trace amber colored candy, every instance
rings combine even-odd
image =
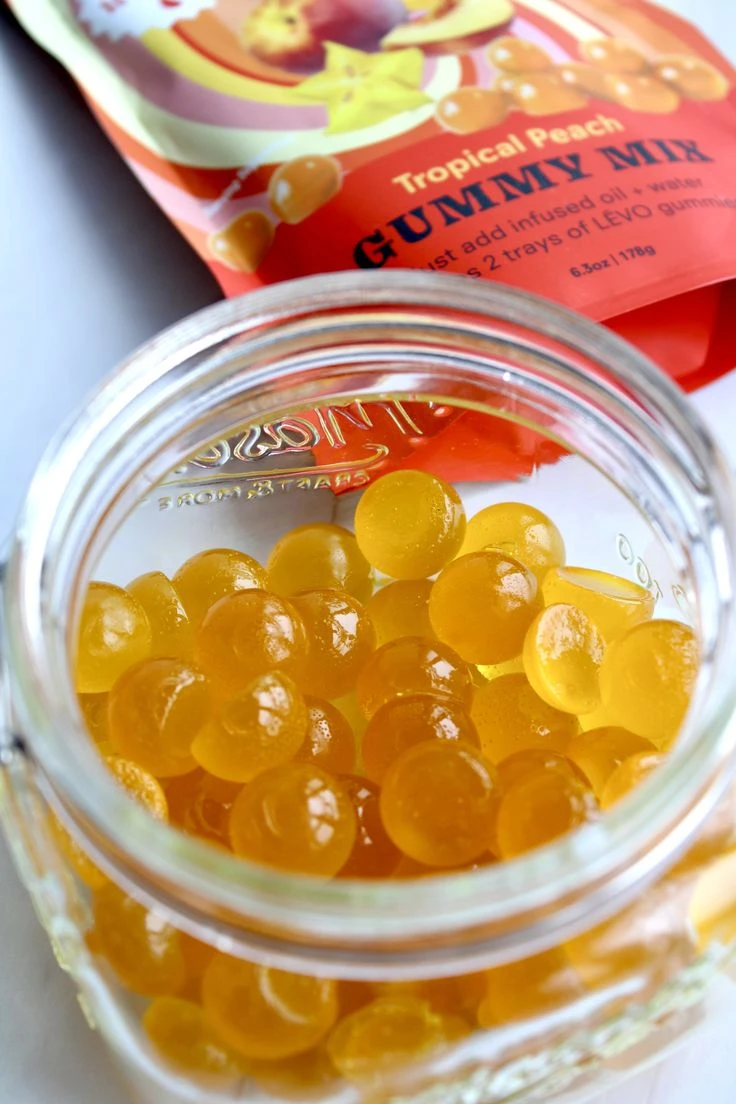
[[[519,38],[515,36],[508,35],[495,38],[492,42],[487,51],[489,59],[493,65],[500,69],[510,73],[521,74],[540,72],[551,67],[552,61],[550,57],[542,48],[531,42]]]
[[[358,878],[378,878],[390,876],[401,859],[401,853],[392,842],[385,830],[380,814],[380,788],[366,779],[353,775],[340,775],[340,784],[351,800],[356,817],[357,831],[353,847],[347,861],[339,872],[341,877]]]
[[[498,550],[489,549],[460,556],[446,567],[436,580],[430,596],[429,609],[430,621],[438,639],[449,645],[464,659],[475,664],[490,664],[502,662],[520,654],[527,629],[542,606],[536,578],[520,561]]]
[[[385,574],[397,579],[420,579],[435,574],[456,555],[462,543],[465,530],[465,513],[459,496],[453,487],[429,473],[410,469],[391,472],[381,477],[364,491],[357,505],[355,516],[355,535],[361,552],[372,565]]]
[[[388,982],[373,982],[372,987],[377,997],[411,997],[427,1002],[433,1012],[449,1015],[469,1015],[473,1017],[486,989],[486,977],[484,972],[461,975],[408,981]]]
[[[306,1097],[316,1102],[328,1097],[335,1086],[336,1072],[325,1049],[323,1041],[315,1047],[302,1053],[290,1056],[287,1062],[280,1060],[268,1061],[251,1059],[247,1061],[247,1078],[268,1091],[269,1095],[268,1100],[302,1100]]]
[[[571,759],[558,753],[537,748],[528,748],[511,755],[496,764],[501,790],[507,790],[527,776],[548,770],[567,772],[575,779],[587,787],[590,783],[587,777]]]
[[[211,713],[210,690],[204,674],[195,666],[173,658],[153,658],[133,666],[120,677],[110,693],[109,704],[110,739],[114,750],[121,757],[132,760],[157,777],[169,777],[187,773],[197,766],[191,752],[192,741]]]
[[[447,874],[448,870],[440,870],[435,866],[429,866],[404,855],[394,869],[392,873],[393,878],[400,880],[412,880],[417,878],[434,877],[442,876]],[[452,868],[453,874],[458,869],[465,869],[464,866],[460,868]]]
[[[355,735],[349,723],[341,711],[332,703],[314,698],[305,698],[308,715],[306,735],[300,748],[294,758],[300,762],[310,762],[333,774],[348,774],[354,770],[357,752]]]
[[[334,700],[331,704],[335,706],[350,726],[357,741],[360,740],[365,729],[367,722],[366,718],[358,702],[356,693],[353,689],[349,694]]]
[[[152,638],[151,626],[144,609],[136,599],[120,587],[105,582],[91,582],[88,588],[82,609],[78,631],[75,670],[76,690],[81,694],[95,694],[107,692],[126,669],[150,654]]]
[[[651,742],[621,727],[613,726],[605,726],[586,731],[574,737],[567,746],[565,754],[580,768],[588,779],[599,800],[608,781],[615,770],[630,756],[640,753],[650,753],[656,750]]]
[[[191,751],[197,763],[215,777],[234,783],[249,782],[262,772],[292,759],[304,741],[308,724],[307,706],[295,683],[281,671],[275,670],[254,678],[238,696],[220,705],[214,717],[201,728],[192,742]]]
[[[560,766],[550,765],[524,774],[503,793],[498,809],[495,827],[495,846],[501,858],[510,859],[544,845],[579,827],[596,816],[598,807],[591,789],[565,764]]]
[[[427,877],[438,877],[453,874],[479,870],[493,864],[498,861],[489,849],[470,862],[456,865],[450,868],[439,869],[435,866],[430,866],[416,861],[407,856],[403,856],[392,875],[395,879],[406,880]],[[493,845],[493,836],[491,832],[490,845]]]
[[[574,110],[587,105],[587,96],[580,88],[563,81],[556,72],[520,75],[510,82],[509,95],[514,104],[529,115],[542,116]]]
[[[202,997],[206,1018],[222,1040],[239,1054],[252,1059],[276,1060],[306,1052],[316,1045],[332,1028],[338,1013],[337,985],[336,981],[295,974],[217,953],[205,971],[202,984]]]
[[[161,916],[145,907],[110,883],[95,892],[93,900],[94,930],[96,945],[123,984],[136,993],[148,996],[164,996],[176,994],[184,985],[188,973],[179,931]]]
[[[200,979],[216,952],[214,947],[184,932],[180,931],[180,941],[189,979]]]
[[[233,549],[215,548],[197,553],[182,564],[173,577],[172,583],[195,629],[200,624],[211,607],[222,598],[239,591],[265,588],[267,583],[266,571],[256,560],[244,553]]]
[[[526,676],[536,693],[555,709],[579,715],[592,712],[601,704],[599,673],[605,649],[605,642],[592,620],[578,607],[563,602],[547,607],[539,613],[527,631],[522,654]]]
[[[344,590],[360,601],[366,601],[372,590],[371,567],[358,547],[355,536],[342,526],[326,523],[316,523],[296,527],[279,539],[272,549],[268,559],[269,586],[278,593],[288,597],[303,591],[328,588]]]
[[[290,224],[298,224],[324,205],[341,189],[341,166],[335,158],[321,154],[308,154],[283,163],[272,174],[268,187],[269,202],[274,213],[283,221]]]
[[[342,1076],[351,1081],[360,1082],[378,1081],[385,1073],[419,1059],[440,1046],[444,1040],[442,1018],[433,1012],[427,1002],[411,996],[383,996],[341,1020],[329,1036],[327,1047],[331,1061]]]
[[[365,608],[374,626],[377,647],[396,639],[406,636],[418,636],[431,637],[433,634],[429,620],[428,603],[432,585],[431,580],[397,580],[377,590],[370,599]]]
[[[696,101],[710,101],[724,99],[729,90],[729,82],[721,72],[708,62],[697,56],[673,56],[659,57],[654,66],[655,75],[670,85],[683,96]]]
[[[351,800],[337,780],[311,763],[288,763],[263,773],[244,789],[233,805],[230,820],[231,845],[235,853],[248,860],[286,870],[331,878],[345,865],[352,851],[357,831],[356,818]]]
[[[441,1016],[442,1024],[442,1029],[444,1040],[447,1044],[459,1042],[473,1034],[473,1026],[466,1017],[453,1014],[444,1014]]]
[[[167,799],[164,791],[157,779],[136,762],[117,756],[105,756],[105,764],[115,779],[128,795],[140,805],[154,818],[161,821],[168,821],[169,817]]]
[[[590,64],[609,73],[620,74],[638,74],[646,71],[648,64],[643,55],[626,41],[609,37],[598,40],[582,41],[578,47],[582,57]]]
[[[468,134],[500,124],[506,116],[508,109],[505,97],[499,90],[465,86],[446,94],[436,104],[436,119],[443,128],[457,134]]]
[[[359,673],[375,647],[375,632],[371,620],[362,604],[348,593],[335,589],[321,589],[298,593],[291,600],[301,616],[308,635],[308,648],[302,676],[304,685],[313,696],[330,699],[341,697],[353,689]]]
[[[406,637],[388,643],[376,651],[360,673],[356,687],[357,700],[364,714],[370,718],[383,704],[402,695],[429,694],[444,698],[450,698],[467,707],[472,699],[474,686],[467,666],[451,648],[441,642],[420,637]]]
[[[727,854],[721,856],[697,879],[689,907],[689,919],[696,936],[699,949],[704,951],[715,942],[731,947],[736,939],[736,851],[732,850]]]
[[[381,706],[370,719],[363,736],[362,745],[363,768],[367,777],[378,783],[382,782],[388,768],[405,750],[425,740],[434,739],[456,742],[461,741],[479,749],[480,745],[478,734],[468,712],[458,701],[427,694],[417,694],[395,698]]]
[[[699,646],[693,631],[682,623],[668,620],[654,620],[637,625],[608,647],[600,669],[600,685],[603,706],[612,723],[626,728],[650,740],[661,750],[667,750],[675,740],[687,710],[699,665]]]
[[[48,822],[57,845],[74,873],[84,885],[93,890],[99,889],[108,884],[108,879],[64,826],[54,813],[50,813]]]
[[[573,761],[565,756],[555,752],[538,748],[528,748],[511,755],[499,762],[496,767],[502,793],[511,789],[527,778],[533,778],[549,772],[557,777],[567,775],[571,780],[574,788],[581,785],[587,791],[590,786],[588,779]],[[496,836],[496,825],[491,840],[491,850],[500,855],[501,849]]]
[[[431,866],[452,867],[472,861],[488,849],[492,840],[494,816],[498,802],[499,788],[494,768],[471,746],[429,739],[408,749],[391,766],[384,777],[380,802],[381,814],[386,831],[396,846],[409,857]]]
[[[561,1007],[568,1007],[586,993],[583,984],[562,948],[555,948],[545,952],[489,970],[486,975],[486,993],[479,1005],[477,1014],[479,1026],[488,1028],[519,1019],[528,1019],[550,1013]]]
[[[509,674],[524,674],[523,658],[519,655],[510,660],[507,660],[497,664],[483,664],[475,665],[473,669],[476,673],[474,680],[476,687],[481,689],[485,687],[486,683]]]
[[[637,1000],[641,1000],[645,994],[675,976],[693,958],[694,946],[687,919],[690,889],[674,881],[664,880],[642,893],[636,901],[613,917],[567,942],[564,946],[567,956],[587,987],[597,989],[620,983],[633,975],[637,980]]]
[[[191,658],[193,646],[193,629],[183,604],[173,584],[163,572],[154,571],[142,575],[128,583],[126,589],[141,605],[148,616],[152,632],[152,643],[151,654],[159,656],[170,656],[182,658]]]
[[[572,737],[578,733],[578,723],[575,717],[554,708],[536,694],[524,674],[512,674],[495,679],[476,691],[469,714],[477,729],[484,755],[492,762],[499,762],[516,752],[532,748],[563,753]]]
[[[640,622],[650,619],[654,610],[655,598],[651,592],[631,581],[609,573],[581,567],[558,567],[547,571],[542,584],[542,592],[546,606],[561,603],[571,604],[584,611],[593,622],[605,641],[609,642]]]
[[[179,1071],[200,1077],[233,1080],[243,1075],[243,1065],[239,1058],[218,1036],[208,1023],[200,1005],[192,1001],[169,996],[155,998],[146,1010],[142,1018],[142,1026],[160,1056]]]
[[[376,995],[373,986],[368,982],[349,979],[340,979],[338,984],[339,1017],[346,1016],[370,1003]]]
[[[605,78],[610,97],[631,110],[644,113],[672,113],[679,107],[680,97],[672,86],[654,77],[643,75],[621,76],[610,74]]]
[[[565,562],[565,545],[561,534],[554,522],[543,512],[531,506],[516,502],[502,502],[488,506],[469,519],[460,554],[480,551],[489,547],[505,553],[520,561],[541,581],[550,568],[558,567]]]
[[[188,774],[169,780],[165,786],[170,822],[189,834],[221,846],[230,847],[229,830],[229,819],[232,806],[242,788],[242,784],[229,782],[198,769]]]
[[[665,755],[652,751],[640,751],[627,757],[611,773],[603,789],[600,802],[603,809],[609,809],[639,785],[663,764],[665,760]]]
[[[563,83],[575,87],[589,96],[604,99],[610,99],[610,93],[605,79],[606,75],[604,71],[597,67],[591,65],[574,62],[565,62],[555,66],[555,71]]]
[[[231,594],[221,599],[208,611],[195,638],[195,659],[210,679],[214,691],[218,696],[227,698],[246,692],[253,680],[268,673],[282,673],[299,682],[304,673],[308,644],[306,630],[300,614],[289,600],[265,590],[253,589]]]
[[[109,730],[108,713],[109,703],[107,693],[78,695],[78,700],[87,730],[97,746],[104,748],[109,744]]]
[[[188,977],[184,985],[177,993],[177,998],[194,1003],[197,1005],[201,1005],[201,977],[197,978]]]
[[[227,267],[234,270],[249,273],[255,272],[263,261],[272,244],[275,231],[273,222],[259,209],[251,209],[243,212],[234,218],[224,229],[210,234],[207,239],[207,246],[212,256]]]
[[[601,704],[597,709],[589,713],[578,716],[578,723],[581,732],[591,731],[598,728],[609,727],[619,727],[614,723],[605,707]]]

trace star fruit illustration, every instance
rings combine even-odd
[[[297,98],[322,104],[326,107],[329,121],[325,133],[332,134],[361,129],[381,122],[399,113],[417,108],[433,101],[420,88],[424,58],[420,49],[412,48],[384,53],[368,53],[333,42],[325,42],[326,64],[322,71],[304,80],[293,89]]]

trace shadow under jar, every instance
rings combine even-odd
[[[640,1061],[647,1036],[655,1048],[684,1032],[731,961],[736,925],[736,891],[729,895],[734,760],[734,488],[722,457],[687,402],[647,361],[612,334],[560,308],[516,291],[414,272],[333,275],[286,284],[205,310],[171,329],[134,354],[51,444],[30,489],[7,563],[4,586],[4,724],[0,780],[3,822],[22,876],[63,968],[75,979],[88,1020],[104,1037],[139,1099],[152,1102],[293,1100],[523,1101],[579,1083],[581,1095],[595,1088],[597,1069],[620,1076]],[[325,523],[351,528],[361,494],[383,473],[404,469],[428,472],[453,485],[469,518],[491,504],[519,500],[550,515],[564,536],[568,563],[624,577],[649,593],[657,617],[690,624],[699,639],[700,668],[685,723],[660,767],[622,802],[547,845],[503,862],[490,850],[474,862],[434,870],[405,856],[391,878],[311,877],[249,863],[230,852],[226,822],[200,840],[148,815],[113,780],[80,711],[72,668],[78,620],[91,578],[120,585],[153,570],[173,577],[183,561],[210,548],[235,548],[265,563],[275,543],[297,526]],[[516,656],[504,671],[471,671],[475,693],[491,676],[522,669]],[[180,778],[161,777],[168,801]],[[226,780],[214,800],[228,812]],[[369,584],[378,591],[391,581],[377,572]]]

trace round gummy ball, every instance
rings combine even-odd
[[[386,643],[404,636],[420,636],[431,637],[433,634],[429,620],[428,604],[432,583],[428,578],[419,580],[397,580],[377,590],[366,605],[366,611],[370,617],[375,629],[377,647]]]
[[[127,668],[150,654],[152,642],[151,625],[144,609],[134,597],[118,586],[102,582],[92,582],[89,586],[82,609],[78,631],[75,671],[76,688],[79,693],[94,694],[106,692]]]
[[[170,658],[153,658],[131,667],[118,680],[110,692],[108,708],[110,738],[114,751],[124,758],[132,760],[155,776],[163,778],[186,774],[197,766],[190,747],[194,738],[211,715],[211,697],[207,679],[201,670],[181,660]]]
[[[448,644],[465,660],[475,664],[497,664],[520,655],[527,629],[542,607],[536,576],[523,564],[506,553],[495,550],[485,550],[461,556],[441,572],[432,589],[429,602],[429,614],[432,627],[438,638]]]
[[[358,503],[355,516],[355,532],[358,545],[368,561],[385,574],[398,579],[420,579],[435,574],[457,554],[465,532],[465,513],[459,496],[453,488],[437,477],[421,471],[403,470],[382,476],[364,492]]]
[[[369,778],[381,784],[388,767],[404,752],[416,744],[432,739],[467,743],[476,748],[480,747],[478,733],[464,706],[458,701],[429,694],[417,694],[397,697],[382,705],[370,719],[364,733],[361,746],[364,772]]]
[[[535,574],[540,582],[550,568],[560,566],[565,561],[565,547],[563,539],[557,527],[547,515],[533,507],[518,502],[504,502],[488,506],[469,519],[461,554],[494,548],[512,556],[520,561]]]
[[[600,669],[600,686],[604,709],[614,723],[650,740],[661,750],[668,750],[675,740],[688,708],[699,665],[699,646],[696,636],[688,626],[671,620],[654,620],[637,625],[611,644],[607,650]]]
[[[301,616],[292,603],[278,595],[262,590],[253,589],[234,593],[220,600],[208,612],[197,634],[195,642],[195,656],[199,664],[208,675],[217,694],[224,697],[232,697],[244,691],[255,677],[277,670],[299,681],[303,673],[308,648],[306,631]]]
[[[493,767],[471,746],[429,739],[407,750],[391,765],[384,778],[380,802],[381,814],[387,833],[397,847],[412,859],[430,866],[453,867],[468,863],[489,849],[493,836],[494,815],[499,795],[498,781]]]
[[[195,627],[199,625],[210,608],[218,601],[227,595],[243,590],[266,587],[266,572],[258,562],[247,554],[234,549],[217,548],[206,550],[196,554],[186,561],[173,576],[172,584],[182,603],[190,620]]]
[[[498,762],[515,753],[531,749],[564,753],[570,740],[576,735],[579,729],[577,718],[553,707],[539,697],[524,674],[509,674],[495,678],[476,690],[470,713],[479,735],[483,753],[493,762]]]
[[[264,771],[291,759],[302,745],[308,728],[308,713],[306,703],[293,681],[282,672],[274,671],[256,677],[241,694],[223,704],[215,716],[199,731],[192,744],[192,753],[198,764],[215,777],[232,782],[248,782]]]
[[[276,767],[260,775],[244,789],[233,805],[230,820],[231,843],[235,853],[251,861],[285,870],[331,878],[343,867],[353,848],[357,829],[352,802],[335,778],[311,763],[292,762]]]
[[[291,601],[301,616],[307,633],[308,645],[303,675],[303,685],[315,696],[330,699],[342,697],[353,688],[359,673],[374,649],[375,633],[371,620],[359,601],[344,591],[328,588],[303,592],[293,597]]]
[[[287,597],[306,590],[333,588],[346,591],[361,601],[367,600],[372,590],[371,568],[358,546],[355,536],[345,528],[334,524],[317,523],[297,527],[285,534],[274,546],[268,558],[269,585],[274,591]]]
[[[367,717],[371,717],[381,705],[397,697],[412,694],[431,694],[444,698],[451,698],[467,706],[472,699],[473,685],[469,669],[460,657],[447,645],[435,640],[419,637],[405,637],[387,643],[373,654],[360,673],[356,686],[356,694],[359,706]]]
[[[236,1052],[250,1059],[278,1060],[310,1050],[324,1037],[334,1024],[338,1014],[337,983],[333,980],[292,973],[217,953],[208,966],[202,979],[202,1001],[207,1019],[222,1040]]]

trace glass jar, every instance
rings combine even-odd
[[[734,704],[734,486],[719,451],[687,402],[655,368],[614,335],[558,307],[508,288],[413,272],[334,275],[288,283],[204,310],[162,334],[131,357],[48,448],[30,490],[7,562],[4,584],[2,815],[16,861],[62,966],[75,979],[83,1007],[144,1101],[365,1100],[496,1102],[545,1097],[577,1081],[583,1096],[596,1085],[595,1071],[633,1069],[649,1036],[660,1046],[688,1027],[688,1010],[731,960],[736,911],[723,871],[733,842]],[[518,499],[545,509],[565,534],[569,561],[628,576],[653,592],[658,615],[691,621],[701,639],[702,661],[692,705],[677,744],[659,770],[606,816],[522,858],[428,878],[318,881],[249,864],[153,820],[113,783],[88,735],[74,691],[69,655],[87,583],[93,577],[121,584],[145,571],[172,571],[192,553],[216,546],[236,547],[263,559],[274,541],[293,526],[317,520],[350,524],[360,490],[388,465],[430,470],[455,484],[470,514],[487,503]],[[147,931],[193,938],[245,962],[322,980],[346,1012],[382,995],[408,995],[436,1028],[434,1045],[344,1080],[319,1047],[296,1059],[210,1064],[204,1076],[164,1059],[140,1026],[144,1001],[121,985],[91,931],[91,897],[109,883],[142,907]]]

